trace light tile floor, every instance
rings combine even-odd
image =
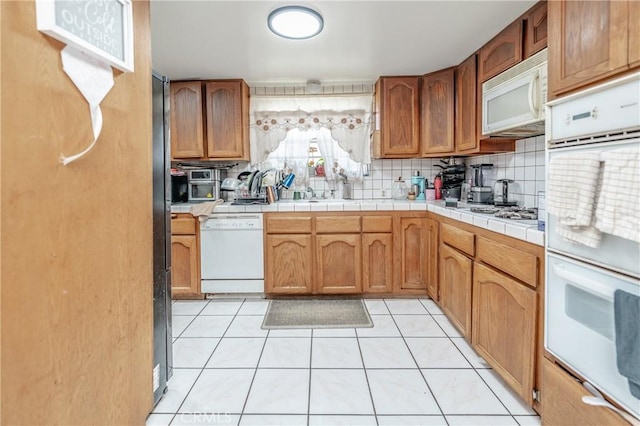
[[[428,299],[403,299],[365,300],[374,323],[374,328],[334,329],[262,330],[261,325],[269,302],[261,299],[215,299],[204,301],[178,301],[173,304],[174,374],[168,385],[168,391],[147,419],[147,425],[430,425],[540,425],[540,418],[518,398],[455,329],[434,302]]]

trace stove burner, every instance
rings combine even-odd
[[[536,208],[525,208],[515,206],[517,207],[470,207],[471,212],[485,214],[493,214],[495,217],[513,220],[537,220],[538,216],[538,212]]]

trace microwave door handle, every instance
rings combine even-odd
[[[530,111],[533,117],[538,117],[537,104],[538,104],[537,99],[533,98],[536,97],[537,98],[537,88],[539,80],[539,71],[536,71],[529,85],[528,100]]]
[[[615,291],[602,284],[570,271],[559,265],[554,265],[553,267],[556,275],[574,284],[578,287],[612,303],[614,299],[613,292]]]

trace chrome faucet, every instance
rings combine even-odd
[[[313,189],[314,188],[308,187],[306,189],[307,194],[309,191],[311,194],[311,198],[316,198],[316,195]]]

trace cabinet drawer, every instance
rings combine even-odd
[[[176,218],[171,219],[171,231],[172,235],[195,235],[196,231],[196,219],[193,217],[185,217],[179,216]]]
[[[360,216],[320,216],[316,218],[316,233],[357,233],[361,232]]]
[[[541,394],[543,407],[543,416],[542,421],[543,425],[574,425],[578,426],[615,425],[629,425],[623,419],[608,408],[587,405],[582,402],[582,396],[591,395],[585,388],[568,373],[552,362],[545,358],[543,362],[543,385]]]
[[[485,238],[479,237],[477,242],[478,254],[477,259],[518,279],[526,283],[535,288],[537,285],[537,269],[538,261],[536,256],[517,249]]]
[[[387,233],[392,232],[392,216],[362,216],[362,231],[366,233]]]
[[[286,234],[307,233],[311,233],[311,225],[312,219],[310,216],[298,217],[277,217],[271,216],[266,219],[266,232],[271,234],[282,233]]]
[[[447,224],[442,224],[441,229],[441,237],[443,242],[462,251],[471,256],[475,255],[474,233],[459,229]]]

